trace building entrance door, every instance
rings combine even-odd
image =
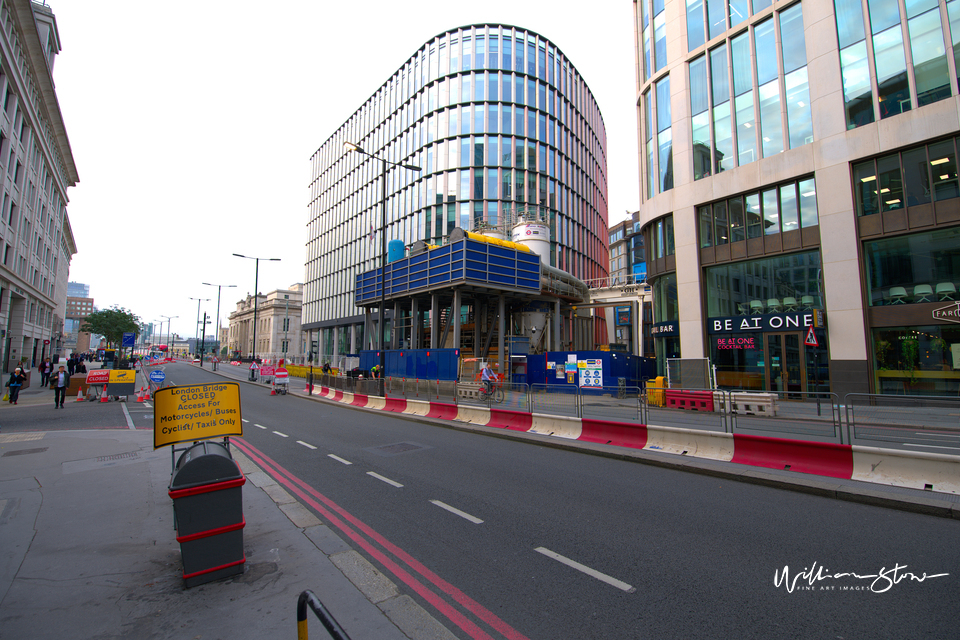
[[[803,365],[804,361],[802,333],[797,332],[789,333],[765,333],[765,381],[767,390],[782,393],[798,393],[807,390],[806,369]],[[802,396],[796,395],[797,400]]]

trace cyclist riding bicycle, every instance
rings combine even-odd
[[[492,369],[489,362],[487,362],[482,370],[481,379],[485,387],[485,393],[490,394],[492,391],[493,382],[497,379],[495,374]]]

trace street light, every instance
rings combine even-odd
[[[255,275],[254,306],[253,339],[252,354],[253,362],[256,362],[256,352],[257,348],[256,341],[257,316],[258,310],[258,276],[259,262],[260,260],[271,261],[280,261],[280,258],[263,258],[247,256],[234,253],[233,256],[256,260]]]
[[[203,301],[210,301],[210,299],[200,299],[191,297],[188,299],[198,301],[198,308],[197,321],[195,327],[196,332],[195,337],[195,353],[198,353],[197,348],[199,345],[200,329],[199,331],[200,321],[200,306]],[[201,366],[202,368],[202,354],[200,354]]]
[[[169,338],[171,330],[171,320],[180,316],[165,316],[161,315],[161,317],[167,319],[168,327],[167,339],[164,343],[167,347],[167,355],[169,358],[170,352]],[[161,326],[161,335],[162,333],[162,324]]]
[[[222,347],[219,342],[221,328],[220,325],[220,311],[221,289],[224,287],[231,288],[235,288],[236,285],[213,284],[204,282],[203,285],[210,286],[215,286],[218,288],[217,309],[217,332],[216,336],[218,348],[222,350]],[[214,370],[216,370],[216,361],[214,361]]]
[[[387,195],[387,178],[386,174],[388,165],[395,166],[414,171],[422,171],[421,167],[413,165],[392,162],[383,158],[378,157],[362,149],[358,144],[350,142],[344,142],[343,147],[346,152],[355,152],[365,155],[374,160],[380,161],[381,165],[381,260],[381,274],[380,283],[381,295],[378,332],[379,336],[379,351],[380,355],[379,368],[379,375],[381,382],[381,396],[385,396],[385,351],[384,338],[386,294],[385,270],[387,254],[386,232],[387,222],[387,211],[386,207]]]

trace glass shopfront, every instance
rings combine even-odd
[[[815,315],[824,318],[820,281],[820,259],[818,250],[712,267],[705,270],[707,320],[706,329],[711,361],[716,367],[717,385],[722,388],[798,394],[829,390],[828,350],[826,344],[826,331],[822,326],[814,329]]]
[[[666,359],[681,357],[679,326],[679,310],[677,284],[677,278],[675,273],[670,273],[658,278],[652,285],[654,298],[654,326],[652,330],[656,353],[658,375],[666,375]]]
[[[875,388],[877,393],[891,394],[960,396],[960,324],[873,328],[872,333],[872,342]],[[949,311],[955,310],[960,317],[960,305],[955,305]]]

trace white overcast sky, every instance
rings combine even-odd
[[[199,303],[189,298],[211,298],[200,309],[215,317],[217,289],[201,282],[238,285],[222,291],[221,324],[240,299],[254,290],[254,262],[231,256],[235,253],[283,260],[260,264],[259,288],[262,293],[303,281],[310,155],[425,42],[450,28],[482,22],[511,24],[541,33],[565,53],[591,88],[605,120],[608,142],[608,197],[611,225],[639,207],[632,13],[631,0],[583,2],[548,0],[434,0],[346,2],[295,0],[274,3],[218,0],[120,3],[102,0],[47,0],[57,19],[62,48],[53,74],[80,182],[69,190],[69,214],[78,249],[69,279],[89,284],[97,307],[123,306],[147,322],[174,314],[173,332],[193,337]]]

